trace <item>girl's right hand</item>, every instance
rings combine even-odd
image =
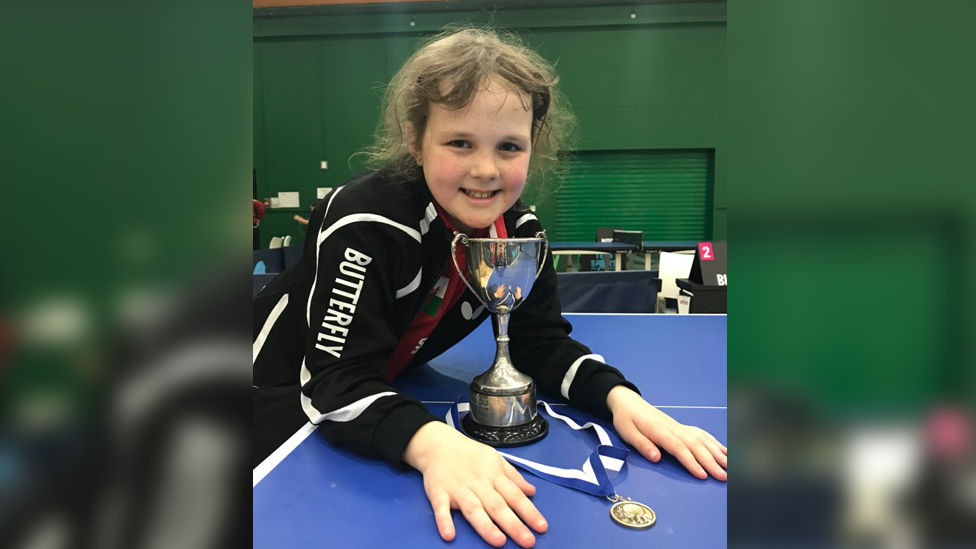
[[[471,525],[485,541],[496,547],[501,547],[506,541],[505,533],[522,547],[528,548],[534,546],[535,538],[526,525],[543,534],[549,525],[527,497],[535,494],[535,487],[526,482],[522,475],[493,448],[468,438],[442,422],[430,422],[421,427],[410,440],[403,456],[404,461],[422,473],[427,496],[432,506],[438,530],[444,541],[452,541],[456,535],[450,509],[459,509]]]

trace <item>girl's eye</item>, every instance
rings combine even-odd
[[[506,152],[516,152],[521,151],[521,148],[513,143],[503,143],[499,148]]]
[[[470,145],[467,141],[463,140],[454,140],[449,142],[448,141],[448,145],[452,147],[461,148],[470,148]]]

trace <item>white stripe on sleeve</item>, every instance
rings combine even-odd
[[[276,321],[287,306],[289,298],[289,294],[285,293],[279,300],[270,313],[257,337],[253,343],[252,350],[252,366],[256,361],[256,359],[260,352]]]
[[[327,229],[318,234],[317,246],[321,246],[322,243],[337,230],[349,224],[360,222],[376,222],[396,227],[404,232],[420,243],[422,242],[421,234],[418,230],[399,223],[380,215],[367,213],[347,215],[334,223]]]
[[[530,220],[537,219],[537,217],[533,214],[525,214],[516,221],[516,229],[522,225]]]
[[[422,267],[418,272],[415,277],[408,285],[401,289],[396,291],[395,298],[399,299],[411,293],[416,290],[419,286],[421,280],[422,274]]]
[[[310,312],[312,297],[314,296],[319,266],[320,247],[317,246],[316,251],[316,261],[315,274],[309,294],[307,304],[306,316],[307,326],[311,328],[310,319]],[[323,217],[319,230],[319,234],[321,234],[332,203],[335,198],[344,187],[339,187],[332,192]]]
[[[605,359],[601,355],[595,354],[588,354],[580,357],[571,365],[563,379],[560,388],[561,395],[568,400],[570,387],[576,375],[579,368],[585,359],[592,359],[605,364]]]
[[[420,229],[421,235],[425,235],[429,230],[429,225],[437,216],[436,208],[434,206],[432,202],[430,202],[425,210],[424,217],[420,221]]]
[[[304,410],[312,423],[318,424],[325,420],[337,422],[346,422],[354,420],[360,415],[375,401],[383,397],[396,395],[397,393],[390,391],[376,394],[366,397],[344,407],[324,414],[318,411],[312,404],[310,398],[301,392],[301,403]]]

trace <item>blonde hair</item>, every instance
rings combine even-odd
[[[431,104],[438,103],[452,109],[465,108],[491,79],[506,84],[520,93],[524,107],[532,109],[533,119],[531,134],[533,142],[529,172],[531,187],[541,196],[548,180],[559,179],[559,153],[567,147],[567,140],[573,133],[576,122],[563,96],[556,88],[559,79],[552,65],[536,52],[524,46],[516,34],[480,28],[453,28],[427,39],[399,70],[386,88],[373,145],[360,153],[367,157],[367,166],[375,167],[386,163],[399,177],[418,177],[422,172],[408,149],[411,143],[419,144],[426,130]]]

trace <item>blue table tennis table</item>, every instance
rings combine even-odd
[[[253,548],[355,547],[488,547],[457,510],[453,512],[456,531],[455,541],[447,544],[439,537],[420,473],[396,471],[384,462],[364,458],[328,443],[308,424],[254,471],[253,504]],[[573,336],[601,355],[637,385],[648,400],[682,423],[698,425],[727,445],[726,315],[566,314],[574,327]],[[647,530],[634,530],[615,524],[609,516],[610,501],[548,482],[521,471],[537,489],[533,502],[550,524],[547,534],[536,534],[536,547],[613,547],[710,548],[726,546],[727,484],[713,479],[698,480],[667,453],[659,463],[650,463],[632,450],[626,467],[612,478],[617,493],[650,506],[656,512],[657,522]],[[428,364],[397,379],[396,387],[421,399],[433,414],[443,417],[456,397],[467,392],[470,380],[489,366],[495,353],[490,323],[485,322],[460,344]],[[597,445],[591,430],[576,433],[549,417],[551,429],[546,439],[522,449],[525,457],[556,466],[578,468]],[[553,409],[581,423],[597,419],[563,404]],[[538,398],[554,404],[560,401],[542,393]],[[602,422],[618,445],[610,424]],[[519,547],[510,538],[504,547]]]

